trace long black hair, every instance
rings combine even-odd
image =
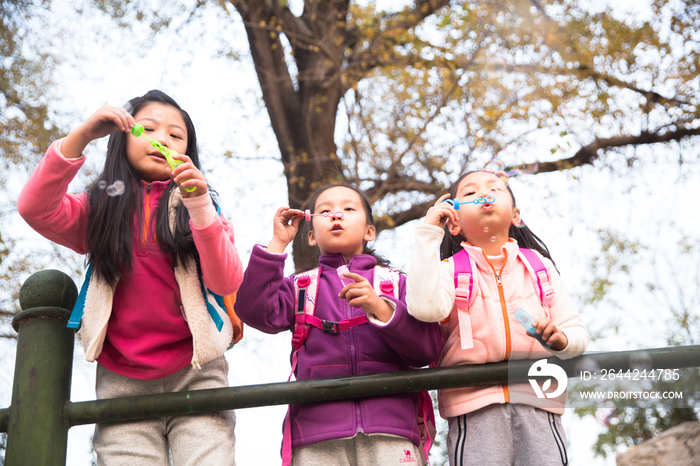
[[[132,269],[134,238],[140,238],[143,230],[149,228],[144,223],[142,208],[143,198],[140,174],[127,162],[126,151],[128,134],[118,129],[109,136],[107,153],[104,170],[87,189],[89,205],[87,224],[87,261],[93,263],[93,272],[112,286]],[[177,189],[175,182],[171,180],[159,203],[155,216],[156,238],[161,250],[170,254],[174,264],[179,258],[184,265],[186,257],[199,258],[189,225],[189,214],[186,208],[177,207],[175,235],[170,232],[168,217],[168,200],[173,189]],[[147,104],[155,102],[174,107],[182,115],[187,131],[187,153],[195,167],[200,168],[195,129],[189,115],[171,97],[158,90],[151,90],[144,95],[131,100],[124,106],[133,117]],[[104,187],[115,183],[120,180],[125,185],[123,194],[116,196],[107,196]],[[134,224],[136,219],[136,232]]]
[[[520,247],[536,250],[543,256],[554,262],[548,249],[544,242],[536,235],[523,223],[521,226],[510,225],[508,234],[510,238],[515,239]],[[446,223],[444,236],[440,248],[440,254],[441,260],[447,259],[462,249],[461,243],[466,240],[461,234],[457,235],[452,235],[449,230],[449,225]],[[471,171],[462,175],[452,186],[450,190],[450,198],[455,199],[459,185],[464,178],[477,171]],[[506,188],[510,195],[513,203],[513,208],[516,208],[516,201],[510,186],[506,184]]]
[[[300,273],[318,267],[319,262],[319,258],[321,254],[318,246],[310,246],[308,243],[308,234],[312,228],[312,221],[308,222],[302,218],[296,235],[293,241],[293,248],[295,252],[296,273]],[[324,191],[336,187],[346,187],[356,192],[360,197],[362,205],[366,215],[366,220],[368,225],[374,226],[374,221],[370,199],[364,191],[353,185],[349,184],[329,184],[317,189],[315,193],[301,206],[302,210],[307,209],[314,213],[317,199]],[[370,248],[365,241],[362,254],[367,254],[373,256],[377,261],[377,265],[389,266],[391,262]]]

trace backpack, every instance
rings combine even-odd
[[[200,286],[207,310],[220,333],[224,323],[221,315],[227,315],[231,322],[233,329],[233,335],[231,345],[227,348],[230,349],[243,338],[243,324],[234,311],[234,305],[236,297],[236,292],[229,295],[222,296],[213,292],[206,287],[200,273],[199,276]],[[76,330],[80,328],[85,305],[87,292],[91,279],[93,264],[89,263],[78,298],[71,313],[67,327]]]
[[[463,349],[469,349],[473,347],[473,340],[471,322],[468,309],[474,302],[477,294],[473,293],[478,275],[472,273],[476,268],[474,261],[469,255],[466,249],[462,249],[448,259],[454,266],[455,300],[458,309],[458,313],[461,347]],[[549,306],[554,296],[554,291],[549,273],[539,253],[531,249],[520,248],[518,256],[523,262],[531,275],[535,289],[548,317],[549,317]],[[450,321],[448,317],[443,323]]]
[[[290,380],[296,368],[299,352],[308,338],[312,326],[326,333],[337,333],[368,322],[365,314],[360,316],[336,322],[323,320],[315,316],[315,312],[322,268],[317,268],[294,275],[295,301],[295,318],[292,327],[292,369],[288,379]],[[419,401],[417,422],[421,439],[420,452],[424,465],[432,442],[436,434],[434,412],[431,398],[428,391],[421,391],[419,395]],[[389,294],[399,299],[399,287],[400,273],[398,269],[376,265],[373,271],[373,288],[377,294]],[[282,452],[282,462],[283,466],[291,465],[291,421],[289,409],[284,424]],[[342,274],[348,271],[347,266],[340,266],[337,273],[345,286],[350,282]]]
[[[198,273],[201,291],[209,314],[214,322],[218,331],[221,332],[224,323],[221,316],[226,315],[231,322],[233,331],[232,341],[227,350],[230,349],[243,338],[243,323],[237,316],[234,310],[234,306],[237,292],[223,296],[214,293],[206,287],[203,281],[201,272],[198,265]],[[87,292],[91,278],[93,264],[90,263],[86,271],[85,278],[68,322],[67,327],[76,330],[80,328]],[[221,216],[221,210],[218,204],[215,204],[217,214]]]

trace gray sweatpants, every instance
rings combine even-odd
[[[448,419],[449,430],[447,440],[447,446],[450,466],[481,466],[485,465],[496,466],[556,466],[568,465],[566,438],[561,421],[561,416],[528,405],[507,403],[490,405],[471,413]]]
[[[401,437],[377,434],[369,435],[359,433],[351,438],[324,441],[294,449],[292,453],[292,466],[364,466],[391,465],[402,466],[407,465],[420,466],[421,461],[418,449],[411,440]]]
[[[93,444],[99,466],[167,466],[169,449],[175,466],[195,466],[208,465],[235,466],[234,453],[235,411],[223,411],[209,414],[186,416],[176,416],[118,423],[96,424]],[[194,369],[190,366],[164,378],[153,380],[142,380],[126,377],[113,372],[98,363],[97,369],[96,384],[97,399],[164,393],[202,389],[228,387],[228,364],[223,356],[204,365],[199,369]]]

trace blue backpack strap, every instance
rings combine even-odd
[[[226,311],[222,296],[218,295],[207,288],[204,283],[200,273],[199,278],[202,294],[209,313],[218,331],[221,332],[224,322],[214,305],[215,303],[225,315]],[[209,300],[209,296],[214,299],[214,304]]]
[[[202,294],[207,307],[207,309],[219,332],[223,329],[224,322],[216,308],[215,308],[213,303],[210,303],[209,296],[213,297],[216,305],[221,309],[224,314],[226,314],[226,308],[222,296],[215,293],[205,286],[201,273],[198,273]],[[221,216],[221,210],[218,204],[214,203],[218,215]]]
[[[93,265],[91,262],[86,271],[85,278],[78,297],[71,314],[67,326],[67,328],[78,330],[80,327],[85,305],[86,296],[91,278]]]

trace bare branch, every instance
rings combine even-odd
[[[600,152],[609,149],[631,145],[642,145],[677,141],[690,136],[696,136],[700,135],[700,129],[679,129],[674,131],[658,132],[644,132],[636,136],[632,135],[620,136],[604,139],[597,139],[592,143],[580,148],[572,157],[555,161],[545,162],[538,162],[518,165],[513,167],[524,172],[532,174],[542,173],[566,170],[580,166],[592,164],[601,156]]]
[[[412,205],[409,209],[386,216],[383,216],[375,219],[375,227],[378,233],[386,229],[396,228],[409,222],[423,217],[427,211],[436,201],[432,198],[431,200]]]

